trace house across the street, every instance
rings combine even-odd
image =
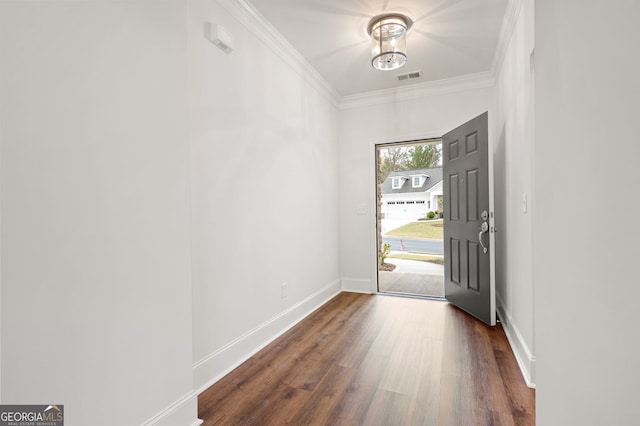
[[[430,168],[390,172],[382,185],[381,212],[383,218],[392,219],[417,219],[425,216],[430,211],[442,210],[442,167]]]

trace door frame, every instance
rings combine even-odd
[[[453,126],[449,129],[435,132],[416,133],[370,139],[369,144],[369,203],[370,209],[369,213],[370,257],[371,261],[369,294],[378,294],[378,267],[377,232],[377,195],[376,146],[383,144],[404,143],[421,140],[442,138],[446,133],[478,115],[471,113],[468,118]],[[495,263],[496,259],[495,242],[495,213],[494,190],[494,163],[493,159],[494,145],[494,111],[488,110],[488,148],[489,186],[489,207],[491,213],[489,219],[490,283],[490,291],[491,309],[495,312],[497,308],[496,299]]]

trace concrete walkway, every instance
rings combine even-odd
[[[416,261],[401,259],[386,258],[386,263],[390,263],[397,266],[392,272],[380,271],[378,275],[379,292],[392,292],[423,295],[438,297],[444,297],[444,266],[428,262]]]
[[[393,273],[415,273],[419,274],[444,275],[444,266],[438,264],[427,262],[410,260],[391,258],[388,257],[384,262],[396,265]]]
[[[413,273],[401,273],[380,271],[378,280],[379,287],[379,291],[384,292],[391,292],[412,294],[436,297],[444,297],[444,277],[441,275],[417,274]]]

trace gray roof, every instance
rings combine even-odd
[[[438,167],[434,168],[418,169],[413,170],[397,171],[391,172],[382,184],[382,194],[407,193],[426,192],[441,181],[442,181],[442,167]],[[425,181],[421,187],[413,188],[412,186],[411,177],[416,175],[425,175],[429,176]],[[402,185],[399,189],[392,189],[392,177],[404,177]]]

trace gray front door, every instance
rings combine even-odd
[[[488,133],[487,112],[481,115],[444,135],[442,143],[443,164],[444,204],[445,298],[452,303],[488,324],[495,325],[495,314],[494,291],[491,287],[490,271],[489,224],[490,207],[489,196]]]

